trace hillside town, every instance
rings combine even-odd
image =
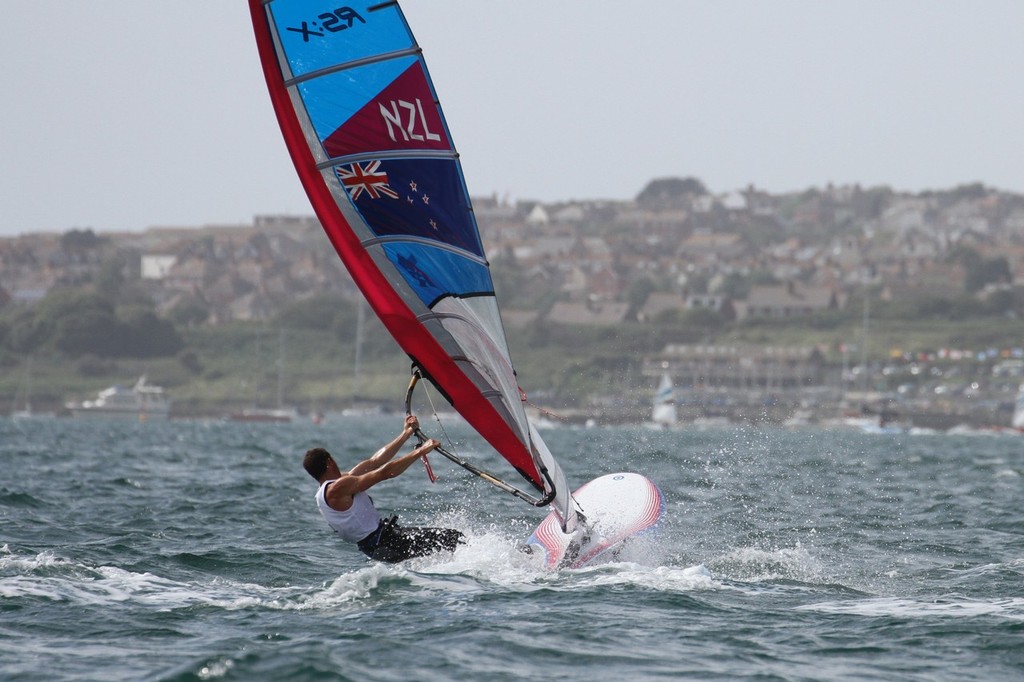
[[[517,269],[526,289],[501,294],[519,303],[545,300],[545,294],[556,294],[549,309],[532,311],[568,324],[605,325],[626,322],[631,314],[640,322],[671,312],[705,307],[739,319],[751,316],[787,317],[843,307],[850,292],[866,286],[882,286],[888,298],[908,297],[916,291],[963,293],[967,274],[963,265],[947,258],[958,246],[1006,259],[1010,278],[994,286],[1024,281],[1024,197],[975,186],[924,194],[900,194],[884,188],[832,187],[776,197],[752,188],[720,195],[709,194],[697,180],[653,181],[635,201],[507,202],[494,197],[474,199],[474,209],[491,264]],[[264,319],[291,300],[330,290],[356,295],[315,218],[311,216],[257,216],[251,224],[193,227],[152,227],[137,233],[104,233],[101,227],[0,239],[0,305],[32,305],[54,288],[88,283],[104,264],[116,259],[128,278],[141,280],[162,312],[188,301],[200,301],[209,311],[208,323]],[[650,288],[640,305],[631,309],[630,293],[640,281]],[[756,284],[758,274],[773,283]]]
[[[903,193],[886,188],[833,187],[775,196],[753,187],[715,195],[694,178],[653,180],[633,201],[596,200],[547,203],[475,197],[474,209],[502,302],[506,326],[511,329],[544,320],[589,327],[648,324],[701,310],[722,320],[786,319],[844,310],[853,296],[870,288],[883,301],[898,301],[945,294],[985,301],[997,295],[1012,297],[1024,278],[1024,197],[977,185],[924,193]],[[195,325],[267,320],[289,303],[327,292],[355,299],[358,294],[314,216],[256,216],[250,225],[151,227],[140,232],[104,233],[102,226],[0,239],[0,308],[33,306],[54,289],[92,284],[111,268],[149,297],[160,315],[188,312]],[[645,373],[654,376],[672,364],[678,385],[773,387],[771,372],[757,367],[782,367],[762,349],[702,349],[681,343],[645,359]],[[776,388],[830,387],[814,348],[790,348],[793,377],[773,380]],[[1021,348],[982,349],[994,363],[1022,358]],[[722,377],[693,370],[695,364],[724,367]],[[713,364],[708,357],[731,355],[735,361]],[[746,380],[735,373],[746,366]],[[962,351],[936,348],[931,353]]]

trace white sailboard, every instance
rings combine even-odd
[[[527,541],[527,549],[542,556],[544,566],[549,569],[576,568],[617,559],[627,540],[653,532],[661,521],[665,507],[662,493],[652,481],[637,473],[620,472],[602,476],[587,483],[572,494],[587,521],[575,534],[562,533],[556,514],[552,513],[539,525]]]

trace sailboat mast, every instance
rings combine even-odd
[[[283,408],[284,360],[285,347],[284,340],[284,330],[279,330],[279,349],[277,361],[277,387],[276,404],[279,409]]]
[[[24,412],[31,413],[32,409],[31,405],[32,387],[32,366],[33,360],[31,355],[27,359],[25,382]]]
[[[867,350],[870,314],[870,293],[866,286],[865,288],[863,306],[862,334],[861,345],[861,368],[862,372],[861,379],[861,386],[862,392],[866,392],[868,388]]]
[[[354,408],[361,394],[361,373],[362,351],[364,336],[365,314],[365,302],[361,296],[357,298],[357,314],[355,340],[354,374],[351,403]]]

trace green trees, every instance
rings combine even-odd
[[[355,307],[351,302],[336,294],[322,294],[290,303],[275,316],[274,325],[284,328],[320,330],[334,330],[339,332],[339,336],[344,337],[340,330],[352,329],[355,325],[356,315]]]
[[[670,177],[652,180],[637,196],[635,201],[642,205],[660,205],[676,203],[688,197],[702,196],[709,193],[701,181],[692,177],[682,178]]]
[[[53,291],[33,309],[15,313],[7,320],[4,344],[18,353],[32,353],[42,349],[51,349],[72,357],[79,357],[87,354],[103,357],[127,357],[142,358],[172,355],[181,350],[183,343],[173,325],[168,321],[159,318],[151,308],[135,306],[118,311],[108,299],[94,292],[64,289]]]
[[[151,308],[135,307],[119,311],[120,327],[123,331],[122,346],[122,354],[131,357],[143,358],[148,357],[164,357],[174,355],[182,349],[183,342],[173,324],[168,320],[159,318]]]
[[[960,263],[966,271],[965,286],[966,292],[970,294],[976,293],[989,284],[1008,283],[1013,282],[1013,275],[1006,257],[985,258],[975,250],[969,247],[957,247],[951,251],[947,257],[947,261]]]

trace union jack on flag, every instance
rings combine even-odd
[[[378,199],[385,196],[396,200],[400,196],[389,186],[387,173],[381,170],[381,160],[376,160],[363,165],[354,163],[348,166],[338,166],[335,170],[338,177],[349,192],[353,201],[359,199],[364,192],[371,198]]]

